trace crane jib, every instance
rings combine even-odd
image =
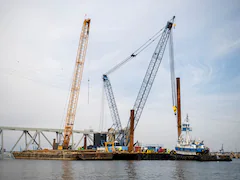
[[[155,78],[158,70],[161,63],[166,46],[167,43],[170,35],[173,24],[174,17],[172,21],[173,22],[167,22],[167,24],[162,34],[155,50],[153,54],[144,78],[140,89],[136,100],[133,108],[135,113],[134,114],[134,129],[136,128],[142,113],[149,94]],[[129,141],[129,133],[130,123],[130,119],[129,119],[127,127],[125,134],[123,138],[125,139],[125,144],[128,145]]]
[[[112,87],[107,75],[103,75],[103,79],[105,92],[108,102],[109,107],[111,114],[113,122],[113,128],[114,132],[113,133],[117,132],[115,131],[121,132],[122,128],[122,127],[121,123],[120,118],[117,107],[113,92]],[[118,141],[120,141],[120,138],[123,138],[119,136],[115,139]]]

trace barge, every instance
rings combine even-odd
[[[156,152],[152,153],[140,152],[131,152],[133,153],[125,152],[99,152],[91,150],[91,151],[85,150],[87,151],[65,150],[37,150],[33,151],[29,150],[28,151],[18,152],[13,152],[15,159],[24,159],[47,160],[183,160],[206,161],[232,161],[231,157],[226,155],[222,156],[212,155],[181,155],[169,153],[160,153]]]

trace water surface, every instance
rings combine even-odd
[[[231,180],[232,179],[240,179],[240,159],[236,159],[231,162],[207,162],[185,161],[113,161],[65,161],[43,160],[0,160],[0,180],[32,180],[36,179],[43,180],[50,180],[54,179],[65,180],[75,180],[84,179],[89,180],[128,179],[132,180],[159,179],[193,180],[221,179]]]

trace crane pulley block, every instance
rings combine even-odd
[[[177,111],[177,107],[175,106],[173,106],[173,110],[175,114]]]

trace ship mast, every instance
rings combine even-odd
[[[186,132],[185,143],[186,145],[190,144],[190,131],[192,131],[192,128],[191,128],[189,123],[188,114],[182,126],[182,132]]]
[[[189,135],[190,137],[189,132],[189,121],[188,116],[187,114],[186,121],[186,144],[189,144],[190,140],[190,138]]]

